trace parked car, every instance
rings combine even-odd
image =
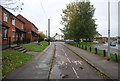
[[[116,41],[112,41],[111,43],[110,41],[110,46],[116,46],[117,41],[116,43]]]

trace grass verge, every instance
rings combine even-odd
[[[2,53],[2,66],[3,70],[2,68],[2,73],[3,79],[6,75],[6,74],[21,66],[27,61],[31,59],[32,59],[33,55],[32,55],[25,53],[20,52],[15,50],[7,49],[8,50],[3,50]]]
[[[34,43],[25,44],[21,46],[28,50],[31,51],[39,52],[43,50],[48,46],[48,42],[44,41],[43,41],[38,44]],[[40,44],[42,45],[39,45]]]

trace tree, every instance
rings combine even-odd
[[[39,36],[38,42],[39,42],[43,41],[45,37],[46,37],[44,33],[40,32],[38,32]]]
[[[44,33],[40,32],[37,33],[41,36],[39,37],[45,38],[46,37]]]
[[[64,34],[66,38],[77,40],[79,41],[82,37],[82,39],[87,39],[94,38],[94,37],[96,34],[96,27],[97,25],[95,23],[95,19],[93,19],[95,8],[93,7],[94,6],[89,3],[91,2],[87,2],[83,1],[81,2],[73,2],[67,5],[67,8],[63,10],[63,14],[65,15],[62,15],[62,19],[61,24],[65,26],[64,27],[63,29],[60,29]]]
[[[0,6],[1,4],[4,8],[9,9],[15,11],[21,11],[22,10],[22,6],[25,4],[23,3],[19,0],[2,0]]]

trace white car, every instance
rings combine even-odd
[[[110,41],[110,46],[116,46],[117,42],[116,41],[112,41],[111,43]]]

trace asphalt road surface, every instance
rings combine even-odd
[[[115,54],[115,52],[118,56],[120,52],[120,48],[118,44],[116,47],[112,46],[110,46],[110,53]],[[93,47],[97,48],[101,50],[105,50],[108,51],[108,45],[106,44],[99,44],[97,45],[90,45]]]
[[[65,44],[63,43],[58,42],[54,44],[56,44],[56,53],[54,61],[54,65],[52,70],[51,72],[50,79],[102,79],[93,68],[81,59],[74,53],[62,44]]]
[[[7,75],[6,79],[49,79],[47,78],[52,79],[102,79],[102,78],[95,69],[94,70],[91,66],[81,59],[74,53],[66,47],[65,48],[64,43],[58,42],[53,42],[55,43],[50,43],[52,44],[43,51],[44,52],[37,53],[35,57],[30,61],[24,64],[25,65],[15,70],[9,74]]]

